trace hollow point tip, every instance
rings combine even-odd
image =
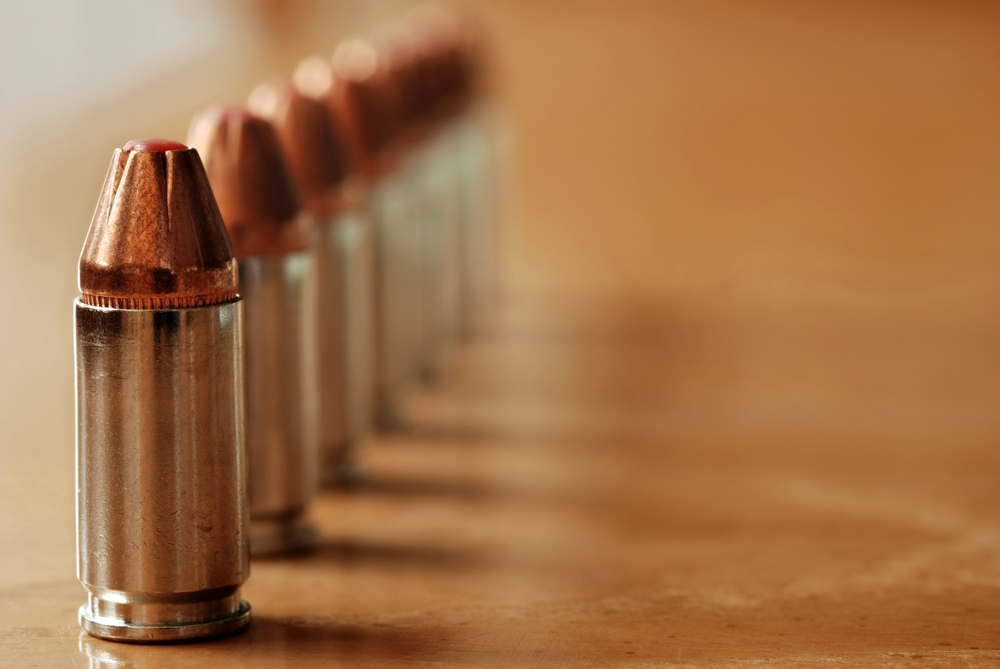
[[[156,138],[132,139],[124,145],[122,151],[144,151],[155,152],[178,151],[188,150],[189,147],[179,142],[172,140]]]

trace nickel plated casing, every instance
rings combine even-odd
[[[416,197],[413,160],[407,160],[394,172],[381,179],[372,189],[371,211],[375,227],[376,306],[380,325],[378,345],[378,370],[377,417],[382,426],[388,428],[398,427],[397,405],[399,392],[420,370],[421,355],[424,349],[422,317],[424,295],[421,280],[421,232],[418,226],[418,201]]]
[[[327,350],[321,355],[319,368],[320,394],[327,411],[337,411],[336,419],[320,421],[322,453],[322,481],[328,485],[352,485],[362,481],[364,476],[358,465],[355,449],[372,424],[374,397],[374,242],[371,222],[361,202],[353,201],[333,217],[319,221],[317,227],[317,283],[319,336]]]
[[[331,59],[323,63],[314,59],[313,72],[326,68],[328,81],[313,88],[349,129],[349,146],[357,147],[357,161],[369,187],[367,211],[370,221],[373,251],[374,371],[374,421],[380,428],[397,429],[404,426],[397,407],[400,390],[415,372],[420,345],[419,241],[411,183],[404,174],[408,168],[407,148],[403,138],[406,117],[402,93],[390,72],[384,55],[371,40],[357,38],[343,41]]]
[[[418,372],[426,381],[437,377],[445,357],[457,342],[460,322],[460,250],[458,166],[456,134],[454,124],[456,108],[452,100],[450,57],[457,30],[454,19],[446,11],[434,6],[423,6],[412,11],[397,33],[393,68],[400,90],[411,100],[408,105],[419,142],[413,155],[409,172],[419,234],[419,278],[421,289],[421,311],[419,320],[420,346],[418,354]]]
[[[454,128],[445,126],[438,130],[422,156],[423,162],[422,168],[414,173],[419,183],[414,186],[420,197],[422,274],[424,301],[424,367],[421,372],[432,379],[439,373],[443,358],[452,350],[459,338],[461,319],[460,313],[461,299],[460,200],[456,146]]]
[[[445,351],[454,337],[456,315],[459,334],[470,335],[482,330],[495,301],[496,281],[496,219],[498,202],[494,119],[483,95],[484,82],[483,53],[472,28],[458,16],[437,5],[420,5],[409,13],[409,23],[421,38],[420,54],[430,94],[436,102],[433,116],[439,129],[430,146],[424,191],[429,208],[447,212],[436,219],[445,225],[438,233],[447,263],[436,265],[445,268],[435,284],[439,295]],[[456,310],[453,277],[457,270],[459,299]],[[458,240],[456,256],[450,247],[455,236]],[[424,247],[433,249],[433,239]],[[427,236],[434,237],[433,229]]]
[[[267,257],[246,257],[239,260],[240,290],[244,303],[247,427],[251,553],[255,556],[300,551],[312,547],[316,541],[316,531],[307,516],[307,510],[318,489],[318,458],[316,432],[316,337],[314,281],[312,274],[313,252],[305,251]]]
[[[321,396],[330,398],[328,406],[338,406],[344,415],[343,422],[325,421],[321,424],[323,451],[323,481],[329,485],[353,485],[365,479],[357,464],[356,446],[372,426],[375,388],[375,244],[372,218],[368,212],[369,184],[373,178],[374,157],[386,131],[384,122],[385,106],[379,106],[377,90],[334,76],[332,59],[314,55],[302,61],[295,71],[294,82],[300,92],[325,103],[336,131],[343,140],[351,172],[342,189],[343,198],[338,212],[318,221],[317,252],[320,340],[330,347],[330,355],[324,356],[320,368]],[[344,355],[332,355],[339,350]]]
[[[465,337],[481,332],[486,326],[497,299],[498,247],[501,183],[503,156],[499,119],[483,92],[485,75],[480,48],[467,28],[449,49],[451,67],[450,88],[457,115],[455,122],[457,138],[458,167],[461,294],[461,332]]]
[[[77,420],[77,470],[78,576],[88,592],[88,601],[80,610],[80,624],[89,634],[110,640],[136,642],[168,642],[216,636],[239,630],[249,623],[250,609],[239,592],[249,573],[248,526],[242,376],[241,302],[236,293],[236,263],[197,153],[175,143],[130,143],[115,153],[80,262],[81,297],[75,304]]]
[[[477,115],[476,61],[472,30],[455,15],[436,5],[424,5],[411,12],[410,20],[424,37],[422,55],[436,102],[437,131],[429,149],[423,190],[429,211],[432,240],[424,247],[430,250],[429,262],[440,270],[432,279],[437,293],[440,350],[446,352],[460,335],[472,334],[481,324],[488,307],[489,279],[493,274],[491,222],[483,214],[492,205],[486,192],[488,157],[488,146]]]
[[[371,426],[372,384],[371,242],[370,225],[361,211],[366,193],[362,183],[350,176],[351,151],[349,131],[317,95],[299,85],[302,67],[297,69],[295,89],[286,82],[263,84],[251,96],[250,106],[274,122],[308,208],[316,220],[316,311],[319,345],[318,359],[320,470],[323,483],[352,485],[364,479],[356,459],[355,446]]]
[[[312,217],[303,211],[275,129],[268,121],[239,108],[210,110],[194,119],[188,141],[200,150],[225,223],[230,231],[239,265],[240,289],[244,304],[245,378],[251,552],[254,556],[299,551],[315,545],[316,533],[306,514],[318,486],[315,288]]]
[[[432,135],[434,99],[427,85],[427,73],[420,55],[420,37],[406,22],[393,22],[383,26],[373,37],[385,68],[400,122],[400,129],[394,145],[394,169],[391,176],[381,181],[375,195],[381,258],[380,268],[385,269],[385,289],[404,296],[398,300],[388,294],[385,304],[390,311],[386,321],[399,323],[400,332],[389,331],[389,346],[402,346],[404,350],[400,355],[402,368],[394,382],[398,385],[419,377],[428,378],[432,371],[431,358],[433,334],[438,325],[429,317],[437,300],[435,283],[428,277],[436,273],[436,268],[430,266],[428,244],[435,235],[430,234],[429,223],[436,227],[437,221],[428,221],[427,197],[424,193],[427,146]]]
[[[482,331],[486,326],[497,299],[497,251],[499,244],[498,218],[500,213],[500,178],[501,158],[496,135],[494,114],[484,103],[478,103],[464,113],[458,129],[458,159],[460,266],[460,293],[461,335],[470,336]]]

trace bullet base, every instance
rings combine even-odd
[[[253,557],[262,557],[309,551],[317,545],[317,534],[314,526],[301,513],[296,515],[273,518],[250,518],[250,552]]]
[[[90,594],[88,603],[79,609],[79,624],[90,635],[110,641],[134,643],[166,643],[204,639],[232,634],[245,628],[250,622],[250,604],[241,600],[238,592],[234,595],[215,601],[182,603],[124,602],[111,602]],[[128,597],[115,597],[122,600]]]
[[[406,432],[409,428],[407,421],[403,418],[394,401],[385,397],[377,399],[374,414],[374,423],[376,428],[384,432],[397,433],[401,433]]]
[[[327,449],[336,452],[336,456],[328,461],[325,465],[322,480],[322,485],[327,488],[360,488],[368,482],[368,477],[364,469],[357,461],[353,444],[347,444],[338,449]]]

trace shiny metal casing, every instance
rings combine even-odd
[[[305,515],[308,504],[316,494],[319,476],[316,421],[316,334],[313,253],[308,251],[271,257],[247,257],[239,260],[240,292],[244,299],[245,373],[251,550],[254,556],[309,548],[315,541],[315,532]]]
[[[400,390],[417,372],[421,353],[421,332],[420,237],[411,177],[404,171],[381,179],[373,188],[369,208],[373,219],[375,236],[376,384],[375,420],[380,427],[392,429],[401,427],[397,404]]]
[[[458,121],[457,136],[461,255],[461,304],[462,334],[467,336],[483,332],[497,303],[498,283],[499,218],[501,205],[501,183],[503,157],[498,135],[497,122],[486,109],[477,106],[468,111]]]
[[[248,522],[241,355],[241,302],[174,310],[133,310],[88,306],[78,299],[75,304],[78,426],[77,462],[78,576],[90,594],[80,613],[80,623],[89,634],[118,641],[159,642],[221,635],[240,629],[249,622],[249,606],[240,599],[240,588],[249,575]]]
[[[333,218],[317,223],[317,315],[319,330],[319,426],[323,482],[330,484],[356,484],[362,476],[355,458],[355,446],[371,427],[374,397],[374,250],[372,224],[362,207],[351,207]]]
[[[458,155],[456,134],[451,126],[446,126],[435,133],[419,155],[419,169],[414,170],[414,191],[417,196],[421,251],[421,351],[419,373],[426,379],[433,379],[440,374],[443,359],[458,341],[460,331],[461,263],[460,240],[460,192]]]

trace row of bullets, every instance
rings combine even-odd
[[[495,168],[489,124],[484,121],[477,50],[463,24],[440,9],[424,8],[377,37],[343,41],[331,56],[303,60],[291,79],[264,83],[252,91],[246,108],[214,108],[195,117],[185,144],[167,140],[136,140],[115,151],[81,257],[75,316],[77,383],[77,479],[78,575],[89,595],[79,614],[81,627],[94,636],[118,641],[159,642],[218,636],[243,629],[251,616],[240,590],[249,574],[250,557],[308,549],[317,539],[306,512],[320,485],[355,484],[361,476],[353,448],[373,426],[398,427],[397,393],[415,377],[436,374],[442,357],[481,319],[491,292]]]

